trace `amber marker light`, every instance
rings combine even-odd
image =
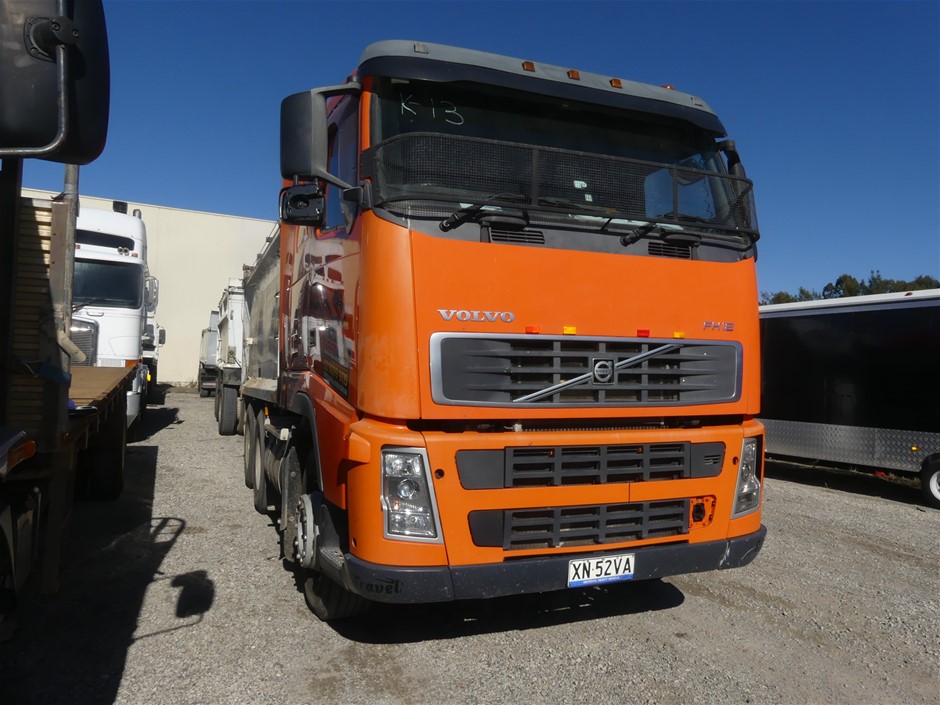
[[[526,71],[531,72],[535,72],[535,64],[531,61],[523,61],[522,68]]]
[[[667,90],[670,90],[675,91],[676,89],[674,85],[670,84],[662,84],[661,87]]]
[[[621,89],[623,88],[622,81],[618,78],[611,78],[609,82],[612,87],[614,88]]]
[[[570,79],[575,80],[580,80],[580,75],[579,71],[572,69],[567,71],[567,75]]]
[[[574,326],[563,326],[563,335],[577,335],[577,328]]]
[[[685,333],[680,331],[677,331],[673,333],[673,338],[676,339],[683,339],[686,337]]]

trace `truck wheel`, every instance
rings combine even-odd
[[[221,395],[216,393],[214,401],[214,417],[218,422],[220,418],[220,411]]]
[[[329,622],[345,619],[360,615],[367,611],[372,604],[361,596],[353,593],[318,571],[308,570],[304,584],[305,599],[308,606],[320,620]]]
[[[218,431],[220,435],[227,436],[234,435],[237,424],[237,391],[234,387],[228,386],[223,386],[218,391],[216,396],[218,409]]]
[[[926,461],[920,475],[922,492],[928,504],[936,508],[940,508],[940,458]]]
[[[256,439],[256,434],[254,426],[256,418],[253,410],[250,405],[244,404],[244,429],[243,438],[244,478],[245,486],[252,489],[254,485],[254,447]]]
[[[268,495],[269,495],[267,478],[264,469],[265,435],[264,425],[265,421],[264,409],[259,409],[255,418],[255,437],[253,457],[253,495],[255,509],[261,514],[267,513],[269,502]]]

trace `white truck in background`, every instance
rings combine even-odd
[[[217,377],[216,390],[215,415],[218,422],[218,431],[220,435],[233,435],[242,427],[239,400],[239,390],[243,380],[243,337],[245,309],[244,291],[241,279],[231,278],[223,293],[219,304],[218,333],[218,354],[216,366]]]
[[[201,397],[206,397],[215,392],[217,380],[216,369],[218,356],[219,340],[218,325],[219,311],[213,309],[210,313],[209,326],[201,331],[199,364],[197,374],[197,387]]]
[[[146,229],[138,210],[127,216],[127,203],[115,201],[113,211],[80,207],[76,225],[71,338],[86,356],[86,360],[72,364],[99,367],[123,367],[133,369],[134,373],[131,389],[127,393],[127,427],[133,432],[145,409],[148,369],[143,360],[143,339],[147,308],[145,292],[148,279]]]

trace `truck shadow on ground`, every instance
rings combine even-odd
[[[136,640],[150,635],[136,635],[138,617],[149,585],[165,579],[177,592],[176,618],[200,618],[212,605],[215,593],[213,584],[203,570],[181,576],[163,575],[159,567],[187,525],[181,518],[152,516],[158,448],[154,445],[128,445],[123,496],[113,502],[80,501],[74,506],[69,541],[65,548],[60,590],[55,597],[29,596],[19,606],[17,632],[11,640],[0,645],[0,702],[21,705],[114,703],[121,682],[130,645]],[[145,421],[149,424],[161,423],[156,414]],[[175,418],[175,410],[167,410],[167,419]],[[191,620],[172,629],[191,627]]]
[[[397,605],[375,604],[365,616],[331,624],[342,637],[359,642],[373,644],[399,644],[451,639],[498,632],[519,631],[619,616],[673,609],[684,603],[685,596],[678,588],[662,580],[647,580],[592,588],[530,595],[522,595],[483,600],[472,600],[424,605]]]
[[[175,407],[157,406],[149,403],[142,420],[134,430],[133,434],[128,436],[128,443],[140,443],[146,441],[159,432],[171,426],[183,423],[178,417],[179,409]]]
[[[884,499],[914,505],[920,508],[927,506],[921,491],[918,479],[914,476],[881,475],[861,472],[849,469],[805,464],[774,459],[766,461],[765,476],[773,480],[780,480]]]

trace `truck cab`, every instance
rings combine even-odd
[[[132,215],[126,214],[126,204],[115,202],[116,211],[82,208],[79,213],[76,226],[71,338],[86,356],[84,361],[73,362],[73,365],[134,368],[135,372],[131,389],[127,393],[127,427],[131,428],[145,409],[148,371],[143,361],[143,339],[146,316],[145,283],[148,279],[146,228],[138,210]]]

